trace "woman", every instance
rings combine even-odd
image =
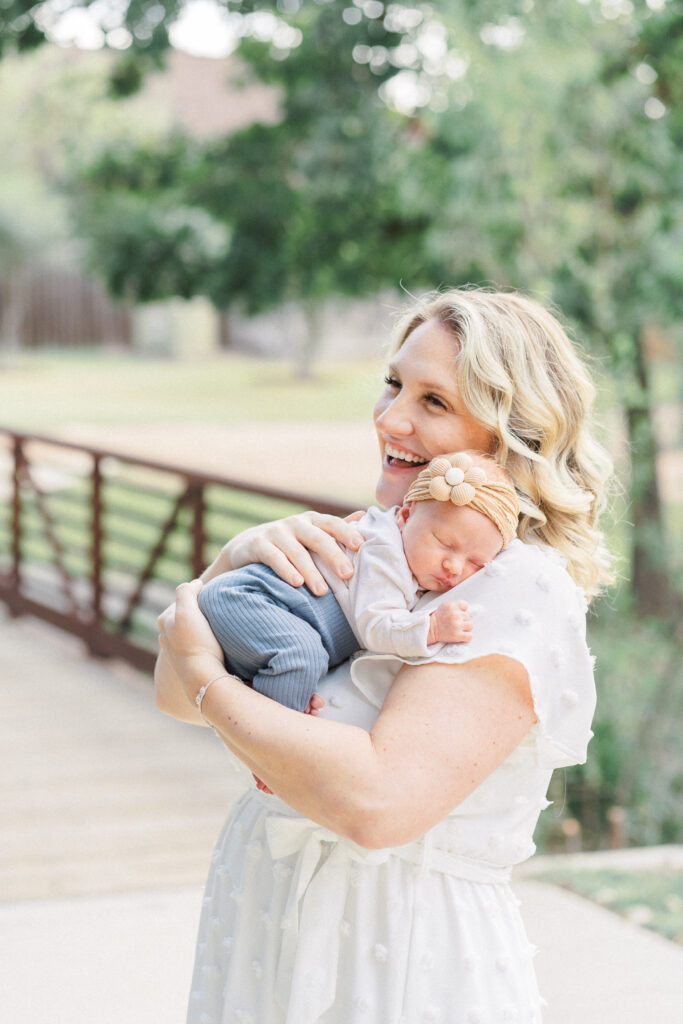
[[[265,699],[225,673],[217,645],[196,607],[197,583],[179,586],[176,605],[160,618],[162,652],[156,673],[158,706],[179,718],[202,723],[194,701],[199,690],[218,675],[203,697],[202,713],[228,747],[276,796],[252,788],[238,801],[219,839],[207,884],[188,1019],[193,1024],[418,1024],[490,1024],[541,1019],[530,949],[508,881],[510,867],[533,853],[532,834],[553,768],[584,761],[594,703],[590,658],[585,643],[585,601],[608,577],[608,560],[596,522],[610,463],[590,435],[588,416],[594,391],[586,372],[558,322],[537,304],[519,295],[467,290],[433,296],[406,315],[374,418],[383,463],[376,496],[382,506],[399,505],[422,464],[441,452],[467,448],[493,452],[514,478],[521,507],[518,538],[490,565],[458,585],[458,597],[468,600],[474,623],[473,641],[434,662],[405,663],[368,653],[327,677],[320,691],[326,705],[319,718],[299,714]],[[229,543],[203,579],[254,560],[268,564],[288,582],[324,592],[325,586],[309,555],[314,550],[342,576],[349,568],[337,541],[356,547],[353,524],[310,513],[246,532]]]

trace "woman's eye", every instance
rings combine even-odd
[[[396,389],[400,388],[400,382],[394,377],[388,375],[384,377],[384,382],[387,386],[391,388]]]
[[[428,403],[434,406],[446,410],[446,405],[441,399],[434,395],[429,394],[424,397]]]

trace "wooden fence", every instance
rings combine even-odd
[[[35,348],[58,345],[62,348],[73,348],[85,345],[108,344],[130,346],[132,341],[131,306],[110,299],[101,282],[74,269],[37,265],[27,267],[13,274],[6,274],[0,284],[0,317],[5,331],[13,332],[23,348]]]

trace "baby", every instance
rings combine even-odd
[[[320,598],[303,586],[296,588],[284,582],[269,568],[256,563],[214,578],[199,593],[199,604],[222,648],[228,670],[251,683],[255,689],[291,708],[310,712],[315,687],[330,668],[343,662],[360,648],[407,658],[433,656],[442,644],[466,642],[471,638],[471,625],[465,601],[444,601],[435,610],[411,611],[423,591],[447,592],[491,561],[516,535],[519,508],[510,476],[490,456],[463,452],[435,457],[413,481],[402,506],[385,511],[372,507],[356,525],[366,539],[357,552],[347,551],[355,570],[350,580],[342,581],[319,560],[315,561],[331,589]]]

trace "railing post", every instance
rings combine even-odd
[[[23,468],[25,464],[25,458],[23,448],[23,439],[19,436],[14,434],[13,443],[13,482],[12,505],[12,582],[14,589],[18,593],[21,583],[21,549],[22,531],[21,508],[21,481]]]
[[[198,577],[205,567],[205,547],[206,533],[204,523],[205,508],[204,495],[204,487],[201,483],[195,482],[192,487],[190,501],[193,515],[192,530],[192,571],[194,579]]]
[[[94,455],[92,472],[91,521],[92,530],[91,547],[92,573],[92,615],[93,623],[99,630],[102,622],[102,545],[103,541],[102,518],[102,484],[101,461],[99,456]]]

